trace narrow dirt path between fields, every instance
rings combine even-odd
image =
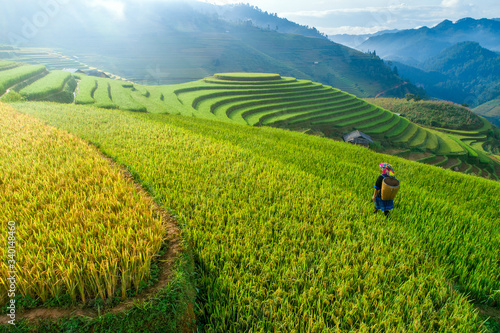
[[[76,104],[76,97],[78,93],[79,95],[79,88],[81,80],[76,80],[77,84],[77,85],[74,91],[73,92],[73,100],[72,104]]]
[[[69,308],[39,308],[27,310],[25,312],[16,314],[16,320],[25,319],[29,321],[34,321],[42,319],[58,319],[64,317],[80,316],[91,317],[95,317],[109,313],[116,313],[124,311],[135,303],[145,300],[150,297],[155,295],[158,291],[166,287],[171,280],[173,272],[173,266],[182,248],[180,231],[175,220],[163,209],[157,204],[154,200],[132,177],[124,168],[116,163],[109,157],[102,155],[114,167],[120,170],[124,178],[128,181],[134,184],[135,189],[140,195],[149,197],[152,206],[154,211],[157,215],[162,217],[166,230],[165,238],[168,243],[168,248],[165,254],[157,259],[157,263],[160,268],[160,272],[159,281],[153,286],[143,291],[135,297],[126,300],[114,307],[101,310],[99,314],[97,310],[83,309],[77,306]],[[9,318],[5,315],[0,315],[0,325],[8,323]],[[191,318],[195,315],[191,307],[186,314],[186,318]]]

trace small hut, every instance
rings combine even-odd
[[[343,136],[344,141],[369,147],[368,146],[373,143],[373,141],[371,137],[366,134],[361,132],[357,130]]]

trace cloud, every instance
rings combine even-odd
[[[286,17],[289,16],[296,16],[319,17],[325,17],[337,14],[349,14],[372,13],[376,13],[397,12],[408,7],[404,4],[399,5],[383,7],[374,7],[352,8],[347,8],[335,9],[319,11],[313,10],[309,11],[305,11],[285,12],[279,14]]]
[[[87,3],[90,7],[99,9],[107,11],[112,17],[112,18],[121,20],[125,19],[125,3],[117,0],[93,0]]]
[[[379,31],[386,30],[390,30],[391,28],[387,26],[375,26],[371,27],[357,26],[341,26],[339,27],[317,27],[318,30],[327,34],[328,35],[346,34],[353,35],[357,35],[372,34]]]
[[[460,6],[460,0],[443,0],[441,4],[444,7],[456,7]]]

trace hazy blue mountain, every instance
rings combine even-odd
[[[444,50],[436,56],[427,60],[422,67],[427,70],[434,70],[457,78],[464,81],[473,81],[479,78],[484,79],[491,77],[491,79],[497,81],[500,77],[500,54],[481,47],[479,43],[473,42],[460,42]]]
[[[0,12],[0,44],[12,44],[20,46],[39,46],[57,48],[65,54],[78,57],[84,63],[121,76],[138,83],[159,84],[178,83],[200,79],[218,72],[276,72],[282,75],[311,80],[334,86],[361,97],[373,96],[382,91],[389,91],[388,95],[401,96],[408,92],[418,92],[415,86],[402,84],[402,80],[377,56],[360,52],[330,41],[313,29],[299,26],[250,6],[224,6],[218,7],[204,3],[161,1],[127,2],[124,8],[105,8],[102,3],[79,0],[56,6],[45,8],[44,2],[26,0],[22,2],[10,2],[3,5],[7,10]],[[392,86],[402,88],[391,90]]]
[[[410,80],[415,84],[424,88],[430,96],[453,101],[459,103],[466,103],[472,106],[476,106],[497,97],[500,84],[500,54],[486,49],[475,42],[461,42],[450,47],[421,64],[421,69],[396,62],[392,62],[392,66],[396,66],[400,75]]]
[[[393,29],[395,30],[385,30],[370,34],[361,34],[357,35],[347,34],[342,34],[328,35],[329,39],[337,43],[345,45],[353,48],[357,48],[361,44],[370,38],[376,36],[393,33],[401,31],[402,30]]]
[[[500,51],[500,21],[496,19],[480,19],[464,18],[454,23],[448,20],[444,21],[432,28],[424,27],[418,29],[404,30],[396,33],[386,34],[371,37],[360,45],[359,44],[358,49],[363,50],[375,50],[379,56],[385,59],[396,60],[411,65],[415,65],[437,55],[445,49],[457,43],[467,41],[473,41],[478,43],[483,47],[495,51]]]
[[[434,71],[425,71],[415,67],[409,66],[405,64],[397,62],[391,62],[392,66],[396,67],[400,76],[410,81],[414,84],[424,89],[430,97],[446,100],[453,101],[460,104],[468,102],[472,101],[466,97],[469,95],[464,91],[463,85],[447,75]]]

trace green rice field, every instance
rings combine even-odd
[[[161,204],[176,216],[186,244],[192,251],[196,272],[193,277],[197,290],[195,310],[198,330],[208,332],[274,331],[317,332],[357,331],[362,332],[490,332],[489,325],[478,313],[477,307],[482,303],[498,310],[500,299],[498,292],[500,277],[498,269],[499,252],[490,250],[500,247],[500,184],[436,167],[376,153],[365,148],[309,135],[267,127],[255,127],[177,115],[144,113],[51,103],[17,103],[12,106],[22,112],[94,143],[105,153],[135,173]],[[402,187],[395,202],[396,208],[389,219],[374,213],[370,198],[381,161],[391,162]],[[83,326],[74,326],[75,331],[100,326],[94,320]]]

